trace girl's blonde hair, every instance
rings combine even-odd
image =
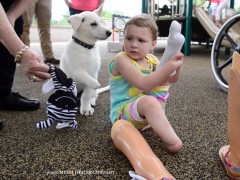
[[[153,40],[157,40],[158,34],[158,28],[155,21],[154,20],[150,15],[146,14],[139,14],[132,17],[132,18],[128,20],[124,28],[124,33],[128,25],[134,25],[140,27],[146,27],[150,29],[152,33],[152,36]]]

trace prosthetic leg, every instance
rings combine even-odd
[[[173,177],[167,170],[159,159],[153,152],[145,140],[140,133],[132,124],[125,120],[119,120],[114,123],[114,124],[111,131],[111,136],[115,145],[128,159],[139,177],[145,177],[143,178],[134,178],[137,179],[143,179],[145,178],[149,180],[174,179]]]
[[[240,160],[240,55],[236,52],[234,52],[232,66],[229,73],[229,80],[228,109],[228,128],[227,126],[228,136],[231,148],[231,152],[234,156]]]
[[[240,56],[238,52],[234,52],[233,57],[232,67],[229,72],[229,76],[228,103],[228,113],[227,132],[230,145],[230,146],[227,145],[222,147],[219,151],[219,155],[221,159],[222,160],[227,173],[230,178],[235,179],[240,179]]]

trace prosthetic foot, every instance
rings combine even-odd
[[[160,62],[157,67],[157,69],[158,69],[165,65],[172,55],[176,54],[176,53],[180,52],[181,49],[185,41],[185,39],[183,35],[181,33],[181,26],[176,20],[172,21],[169,31],[169,34],[167,42],[167,47],[166,47]],[[173,75],[176,73],[174,72],[172,75]]]
[[[174,179],[174,178],[167,170],[159,159],[153,152],[145,140],[137,129],[130,123],[125,120],[119,120],[114,123],[114,124],[111,131],[111,136],[115,145],[128,159],[132,165],[136,173],[135,175],[135,179],[137,179],[136,176],[140,179],[142,179],[140,177],[148,179],[148,180],[163,179],[165,178]],[[133,171],[132,173],[131,171],[130,176],[134,175]]]

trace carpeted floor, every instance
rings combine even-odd
[[[39,130],[34,127],[38,121],[46,119],[45,109],[45,105],[48,95],[44,95],[41,91],[42,83],[30,83],[27,79],[20,67],[18,66],[13,91],[18,91],[20,94],[29,98],[37,98],[41,103],[41,109],[31,112],[14,112],[0,111],[0,119],[5,121],[5,127],[0,132],[0,179],[87,179],[91,180],[100,179],[129,180],[128,170],[134,170],[126,157],[119,151],[115,147],[110,137],[111,125],[109,117],[109,92],[100,95],[96,106],[94,115],[90,117],[84,117],[78,114],[77,119],[79,125],[78,129],[74,132],[69,129],[56,130],[54,125],[48,129],[44,130]],[[224,169],[218,156],[218,151],[220,147],[228,142],[226,134],[227,106],[227,94],[222,91],[218,86],[214,78],[211,70],[210,57],[211,52],[204,47],[200,47],[197,45],[192,45],[191,56],[185,58],[184,67],[180,81],[171,87],[171,93],[166,110],[166,114],[175,130],[184,142],[184,149],[180,152],[176,154],[169,154],[165,149],[163,144],[150,128],[142,133],[153,150],[156,154],[163,162],[169,171],[179,180],[223,180],[227,179]],[[99,80],[102,86],[107,85],[109,76],[107,69],[107,65],[116,52],[110,52],[108,51],[106,42],[102,42],[100,48],[102,60],[102,65]],[[54,44],[54,51],[59,58],[64,47],[62,44]],[[159,47],[155,54],[158,56],[162,54],[163,48]],[[41,53],[39,46],[32,46],[32,47]]]

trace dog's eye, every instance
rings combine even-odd
[[[97,26],[97,23],[95,22],[90,24],[92,25],[90,26]]]

